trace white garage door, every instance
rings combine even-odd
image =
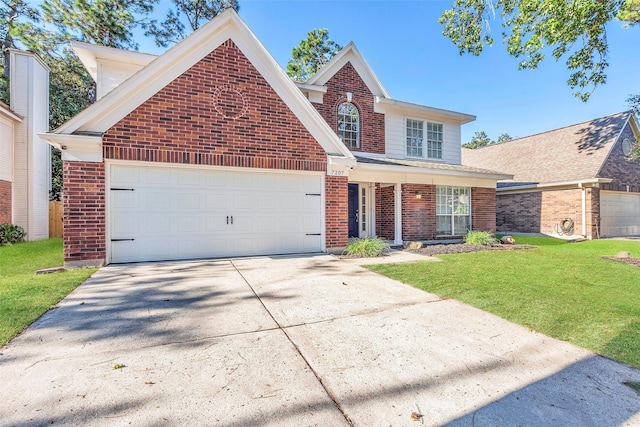
[[[600,197],[601,231],[601,236],[625,236],[640,235],[640,195],[636,194],[609,192],[603,190]]]
[[[112,263],[205,258],[217,257],[315,252],[322,250],[322,176],[315,175],[162,167],[110,165],[109,202],[110,255]]]

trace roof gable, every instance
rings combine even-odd
[[[514,175],[513,182],[545,183],[574,181],[578,180],[596,178],[601,168],[626,125],[633,117],[631,112],[623,112],[562,128],[472,150],[462,148],[462,163],[466,165],[502,171]]]
[[[378,96],[386,98],[390,98],[389,94],[383,86],[378,78],[357,48],[353,42],[349,42],[346,46],[312,77],[306,84],[323,86],[350,61],[358,74],[365,83],[374,96]]]
[[[102,134],[124,117],[219,46],[231,39],[318,142],[328,154],[336,154],[353,159],[353,156],[330,128],[233,9],[228,9],[220,15],[160,56],[108,94],[56,130],[54,134]]]

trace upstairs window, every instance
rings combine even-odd
[[[443,159],[443,125],[441,124],[431,123],[427,122],[427,157],[431,159]]]
[[[360,127],[359,118],[359,113],[356,107],[350,103],[344,103],[339,105],[338,110],[338,130],[337,132],[339,137],[346,146],[350,148],[359,148],[359,131]]]
[[[410,119],[406,119],[406,155],[409,157],[423,157],[423,139],[424,135],[423,128],[423,122],[418,120]]]

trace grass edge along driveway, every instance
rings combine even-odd
[[[36,275],[35,272],[40,269],[54,267],[63,265],[63,246],[61,237],[6,246],[0,246],[0,348],[41,316],[92,275],[97,269],[89,268],[66,270],[48,274]]]
[[[456,299],[531,329],[591,350],[596,353],[640,368],[640,268],[601,258],[615,255],[622,251],[630,252],[633,257],[640,257],[640,241],[622,240],[597,240],[575,243],[544,237],[516,236],[517,243],[535,245],[536,249],[510,251],[490,251],[462,254],[439,255],[443,262],[427,262],[374,265],[370,269],[423,290],[443,297]]]

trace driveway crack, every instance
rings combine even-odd
[[[336,407],[340,412],[350,426],[354,426],[353,422],[343,408],[336,397],[325,383],[321,377],[302,352],[300,348],[288,333],[285,326],[281,325],[268,308],[255,290],[251,284],[237,267],[232,260],[231,264],[247,285],[268,314],[289,341],[313,374],[324,390],[327,395],[333,402]]]

